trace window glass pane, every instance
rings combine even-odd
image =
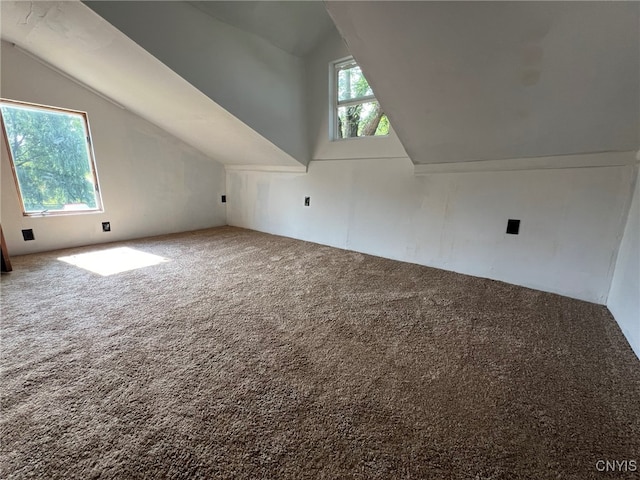
[[[373,92],[367,81],[361,71],[360,67],[353,64],[349,64],[338,68],[338,101],[341,102],[347,100],[351,100],[373,95]]]
[[[30,213],[53,211],[78,211],[100,209],[99,198],[96,193],[96,188],[88,141],[88,133],[83,114],[58,111],[28,106],[16,106],[12,104],[1,104],[1,111],[24,206],[25,212]]]
[[[337,130],[338,138],[352,138],[357,137],[387,135],[389,132],[389,124],[388,119],[381,109],[377,100],[349,106],[338,107],[338,121]]]

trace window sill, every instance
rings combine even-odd
[[[391,136],[388,134],[384,134],[386,135],[366,136],[355,137],[339,138],[331,138],[330,141],[333,142],[339,142],[356,140],[373,139],[383,139],[388,138]]]
[[[95,214],[104,213],[104,209],[96,209],[94,210],[70,211],[63,211],[41,212],[23,212],[23,217],[35,218],[50,217],[67,216],[80,215]]]

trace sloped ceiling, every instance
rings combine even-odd
[[[264,39],[211,17],[187,2],[155,1],[100,1],[85,3],[103,18],[227,111],[300,162],[306,165],[310,157],[306,126],[304,84],[304,66],[301,59],[284,51]]]
[[[364,70],[412,161],[417,164],[537,157],[592,152],[637,150],[640,143],[640,3],[630,2],[352,2],[327,2],[327,9],[351,51]],[[226,165],[256,165],[300,169],[308,162],[308,144],[305,130],[304,75],[298,56],[312,49],[326,27],[326,15],[320,2],[209,2],[96,2],[93,7],[118,20],[118,29],[80,2],[2,2],[2,38],[40,58]],[[180,36],[154,26],[154,20],[171,29],[175,10],[183,21]],[[202,32],[191,35],[192,20],[212,30],[217,42]],[[212,17],[252,33],[240,35]],[[199,61],[195,53],[204,53],[210,61]],[[245,69],[240,76],[233,69],[240,66]],[[214,52],[212,44],[224,46]]]
[[[545,156],[592,152],[637,150],[640,143],[640,63],[639,16],[640,4],[632,2],[354,2],[330,1],[327,8],[351,52],[360,64],[413,162],[419,164]]]
[[[303,56],[310,52],[333,28],[333,23],[321,1],[310,1],[193,1],[189,3],[212,17],[261,37],[285,51],[296,56]]]
[[[285,169],[304,170],[304,165],[246,125],[170,69],[86,6],[79,2],[13,2],[1,1],[2,39],[12,43],[77,80],[119,103],[132,112],[148,120],[201,151],[211,158],[227,165],[249,165],[281,167]]]

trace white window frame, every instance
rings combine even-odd
[[[7,132],[3,115],[0,113],[0,121],[3,138],[8,154],[8,158],[11,168],[23,216],[28,217],[59,216],[88,214],[95,213],[103,213],[104,209],[103,204],[97,170],[88,116],[86,112],[64,108],[2,98],[0,98],[0,105],[5,105],[71,114],[82,117],[84,124],[85,137],[87,144],[87,154],[95,191],[96,207],[78,210],[59,210],[27,211],[25,206],[21,189]]]
[[[360,97],[340,102],[338,99],[338,73],[341,68],[350,65],[359,66],[353,56],[349,56],[330,62],[329,67],[329,136],[331,141],[336,141],[378,138],[387,138],[389,134],[381,135],[350,137],[338,137],[338,108],[350,106],[368,102],[377,101],[375,94]]]

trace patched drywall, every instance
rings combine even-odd
[[[372,86],[412,161],[417,164],[520,158],[607,151],[627,151],[638,148],[640,126],[640,44],[638,37],[640,22],[640,5],[636,2],[355,2],[329,1],[327,9]]]
[[[309,160],[309,151],[305,124],[303,70],[302,60],[278,48],[259,37],[217,20],[186,2],[144,1],[121,2],[85,2],[92,9],[229,112],[305,166]]]
[[[640,359],[640,177],[636,171],[635,190],[628,217],[618,254],[607,305],[619,324],[622,330],[636,354]]]
[[[414,167],[409,158],[311,162],[307,175],[227,171],[228,211],[229,224],[376,255],[499,280],[602,304],[606,302],[613,270],[612,265],[624,224],[623,216],[630,191],[632,166],[592,168],[414,175]],[[505,233],[508,219],[521,219],[520,234],[511,236]],[[304,196],[311,196],[311,206],[304,207]]]
[[[15,255],[166,233],[186,231],[226,224],[226,209],[219,199],[225,188],[225,174],[223,166],[150,123],[116,106],[48,68],[2,41],[1,60],[1,96],[6,98],[85,111],[88,113],[105,213],[70,215],[51,217],[23,217],[3,137],[1,156],[1,221],[10,254]],[[33,228],[36,240],[24,242],[21,229]],[[112,231],[107,233],[102,231],[102,221],[110,221]]]

